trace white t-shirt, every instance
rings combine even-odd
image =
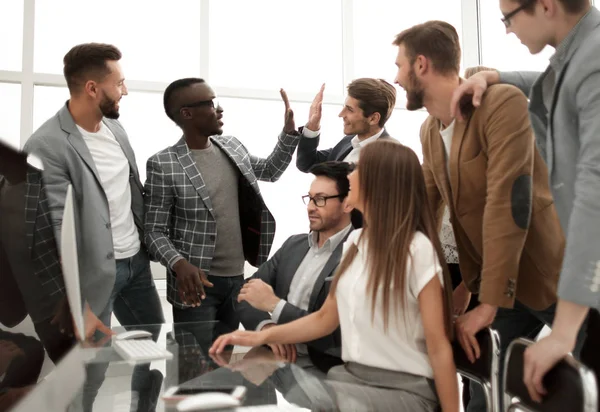
[[[358,244],[358,252],[354,260],[340,279],[336,293],[342,340],[342,359],[346,362],[350,361],[373,367],[402,372],[433,378],[433,373],[427,352],[424,332],[418,302],[418,295],[436,274],[443,284],[442,269],[431,242],[422,232],[416,232],[410,247],[412,257],[407,262],[406,294],[404,304],[404,314],[400,305],[397,314],[390,313],[387,334],[384,330],[383,315],[382,299],[380,291],[375,308],[375,315],[372,319],[371,296],[367,291],[368,275],[366,261],[367,245],[366,238]],[[351,233],[344,245],[344,255],[350,244],[357,243],[362,228]]]
[[[91,133],[82,128],[77,126],[91,154],[100,177],[101,183],[108,201],[115,259],[124,259],[134,256],[140,249],[140,241],[131,208],[131,192],[129,179],[130,171],[130,165],[120,145],[108,127],[102,122],[99,131],[95,133]]]
[[[449,126],[442,130],[443,125],[440,123],[440,134],[443,141],[445,150],[446,158],[446,163],[448,170],[449,175],[449,161],[451,146],[455,125],[455,120],[453,120]]]

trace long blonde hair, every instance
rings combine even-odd
[[[434,221],[434,216],[428,202],[424,178],[419,160],[414,152],[409,148],[392,140],[386,139],[369,144],[362,149],[358,166],[360,195],[364,209],[365,220],[364,227],[358,242],[367,239],[367,265],[368,275],[367,292],[371,297],[371,309],[374,316],[378,290],[382,291],[383,318],[385,331],[388,328],[390,313],[396,313],[405,306],[406,276],[407,262],[410,255],[410,246],[416,231],[421,231],[432,243],[438,258],[442,261],[443,254]],[[446,265],[442,264],[444,283],[444,314],[446,330],[450,340],[453,336],[452,317],[452,285]],[[330,293],[334,295],[340,279],[351,264],[358,252],[357,244],[352,244],[341,262],[331,286]]]

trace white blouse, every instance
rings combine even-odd
[[[374,318],[371,309],[371,297],[367,290],[368,276],[366,262],[367,243],[365,238],[358,245],[358,252],[354,260],[342,276],[339,282],[336,295],[342,338],[342,359],[370,366],[433,378],[433,373],[427,353],[424,331],[417,298],[422,290],[436,274],[443,286],[442,269],[431,242],[422,232],[416,232],[410,247],[412,257],[408,261],[404,309],[400,305],[398,314],[390,314],[387,333],[384,331],[382,299],[380,290]],[[351,233],[344,245],[344,255],[352,243],[357,244],[362,228]]]

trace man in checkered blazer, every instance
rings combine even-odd
[[[200,321],[220,321],[214,333],[218,334],[239,328],[234,301],[235,295],[243,283],[244,260],[257,267],[267,260],[275,233],[275,220],[264,203],[257,181],[277,181],[289,164],[299,139],[285,91],[281,91],[286,108],[284,128],[272,153],[265,159],[251,155],[239,140],[231,136],[222,136],[223,110],[216,100],[213,89],[200,78],[179,79],[168,86],[164,94],[165,113],[183,130],[183,137],[175,144],[152,156],[147,163],[147,180],[145,186],[145,241],[152,257],[167,268],[167,299],[173,306],[173,318],[176,323]],[[206,350],[213,336],[207,336],[205,328],[197,332]]]

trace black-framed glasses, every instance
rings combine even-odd
[[[221,106],[220,105],[218,98],[214,98],[209,100],[204,100],[181,105],[179,109],[179,111],[184,108],[199,107],[203,107],[204,106],[216,109]]]
[[[309,196],[311,195],[306,195],[302,196],[302,199],[305,205],[308,205],[311,201],[318,207],[324,207],[326,204],[328,199],[339,198],[339,199],[343,199],[346,195],[340,194],[336,195],[330,196],[324,196],[318,195],[314,197]]]
[[[510,19],[520,12],[526,9],[532,5],[536,0],[529,0],[524,3],[520,6],[510,12],[502,17],[501,20],[505,26],[506,28],[510,27],[511,23]]]

